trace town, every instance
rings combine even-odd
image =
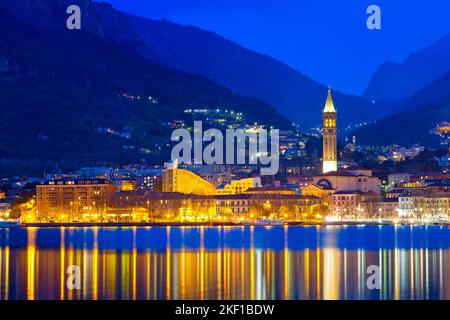
[[[305,223],[313,224],[328,223],[403,223],[407,224],[448,223],[450,211],[450,186],[448,134],[448,124],[439,124],[433,132],[441,136],[444,154],[433,154],[419,146],[409,148],[393,147],[382,149],[373,149],[357,146],[355,137],[346,139],[347,143],[338,153],[338,141],[337,112],[330,89],[323,110],[322,148],[323,152],[320,163],[309,162],[306,153],[306,138],[297,132],[280,132],[280,170],[276,175],[268,176],[260,175],[258,164],[241,165],[217,164],[183,164],[173,161],[160,166],[131,165],[119,167],[85,167],[73,173],[60,172],[48,174],[43,178],[6,178],[1,180],[0,205],[0,219],[5,223],[20,223],[24,225],[43,224],[122,224],[126,223],[177,224],[256,224],[271,225]],[[187,110],[188,113],[211,113],[206,110]],[[418,171],[422,167],[434,169],[429,171]],[[355,154],[359,154],[360,161],[354,161]],[[372,169],[361,164],[375,164]],[[241,119],[240,115],[231,119]]]

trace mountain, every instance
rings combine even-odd
[[[93,33],[100,34],[102,33],[102,27],[98,19],[98,17],[91,0],[55,0],[51,1],[47,0],[1,0],[0,7],[11,16],[21,21],[26,22],[36,28],[41,30],[46,29],[47,33],[56,32],[66,27],[66,20],[68,16],[66,13],[68,7],[74,4],[79,6],[82,10],[82,24],[83,30]]]
[[[147,19],[126,14],[116,10],[108,3],[95,3],[98,15],[104,27],[104,32],[113,39],[149,58],[171,67],[191,73],[202,75],[239,93],[259,98],[276,107],[278,111],[304,128],[321,123],[321,112],[326,99],[327,87],[316,82],[310,78],[283,63],[272,58],[249,50],[214,33],[202,30],[192,26],[186,26],[166,21]],[[373,119],[386,114],[387,110],[369,102],[363,98],[349,95],[334,91],[333,97],[338,110],[340,123],[343,127],[351,123]]]
[[[167,159],[169,150],[159,151],[159,147],[169,140],[172,129],[165,126],[169,121],[185,117],[184,112],[185,108],[228,108],[242,113],[246,123],[258,122],[284,129],[291,128],[290,121],[276,112],[274,108],[258,99],[240,95],[201,76],[194,75],[163,66],[129,49],[105,36],[102,25],[90,0],[71,1],[61,0],[1,0],[0,5],[0,96],[0,174],[54,169],[56,163],[66,168],[76,168],[83,165],[116,164],[145,161],[161,162]],[[65,25],[67,4],[79,4],[82,10],[82,30],[68,31]]]
[[[379,101],[384,100],[399,100],[404,99],[410,96],[415,92],[427,86],[445,74],[450,71],[450,33],[421,51],[411,54],[403,63],[385,62],[377,71],[374,75],[364,93],[364,95],[367,99]]]
[[[366,145],[389,145],[393,144],[406,145],[410,145],[418,143],[429,146],[437,146],[439,142],[438,138],[434,135],[430,134],[430,130],[439,123],[450,119],[450,72],[402,102],[403,110],[365,127],[355,131],[354,134],[360,143]]]

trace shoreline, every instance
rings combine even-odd
[[[79,228],[100,227],[105,228],[109,227],[113,228],[120,227],[234,227],[256,226],[265,227],[304,226],[372,226],[450,226],[450,222],[412,222],[374,221],[336,221],[330,222],[324,221],[322,222],[287,222],[283,224],[271,224],[249,223],[215,222],[210,223],[198,222],[127,222],[113,223],[109,222],[99,223],[32,223],[4,224],[0,223],[0,228],[27,228],[31,227],[44,228],[59,228],[63,227],[74,228]]]

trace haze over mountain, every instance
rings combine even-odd
[[[450,72],[449,72],[425,88],[417,92],[410,98],[403,100],[400,104],[404,110],[380,120],[373,124],[369,125],[354,132],[359,143],[367,145],[384,145],[397,144],[406,146],[418,143],[428,146],[437,146],[439,142],[438,138],[429,132],[439,123],[450,119]]]
[[[96,8],[103,25],[105,34],[149,58],[174,68],[188,72],[202,75],[239,93],[259,98],[273,105],[284,115],[304,128],[313,125],[318,125],[321,121],[321,113],[326,97],[327,87],[316,82],[307,76],[283,63],[272,58],[246,49],[241,46],[214,33],[202,30],[192,26],[185,26],[166,21],[154,20],[134,16],[115,10],[110,4],[102,3],[95,3]],[[349,124],[373,119],[390,112],[381,106],[375,105],[360,97],[348,95],[334,91],[333,96],[338,109],[340,125],[345,126]]]
[[[407,98],[414,94],[415,92],[424,88],[443,75],[450,71],[450,33],[422,50],[412,54],[402,63],[398,63],[387,61],[380,67],[374,75],[365,91],[364,95],[367,99],[379,101],[384,100],[399,100]]]
[[[86,164],[139,162],[143,159],[164,161],[155,146],[156,142],[170,139],[170,130],[160,124],[183,117],[183,112],[187,107],[224,108],[242,112],[247,123],[259,122],[285,129],[291,128],[290,122],[269,105],[257,99],[240,95],[203,77],[168,68],[125,48],[104,35],[103,27],[90,0],[71,1],[65,0],[1,0],[0,5],[0,109],[0,169],[5,172],[15,167],[19,173],[33,167],[42,168],[54,167],[55,163],[66,164],[74,168]],[[73,3],[80,5],[83,13],[83,30],[68,31],[65,24],[67,18],[66,7]],[[112,128],[120,132],[126,129],[131,132],[131,137],[125,139],[115,135],[105,134],[102,128]]]

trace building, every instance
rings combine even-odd
[[[303,188],[313,183],[313,177],[310,175],[303,175],[297,174],[295,175],[291,175],[287,176],[287,183],[290,184],[294,184],[298,186],[299,188]]]
[[[314,177],[313,180],[314,184],[329,189],[333,189],[337,192],[344,191],[359,191],[363,193],[372,192],[370,193],[380,194],[380,180],[378,177],[372,176],[372,170],[359,167],[348,167],[342,170],[328,172]]]
[[[177,163],[166,164],[166,169],[162,171],[162,191],[165,192],[189,194],[206,195],[214,195],[216,192],[215,187],[209,182],[192,172],[187,170],[179,169]]]
[[[36,186],[36,212],[35,217],[31,217],[29,222],[90,222],[101,221],[107,213],[107,211],[113,204],[116,187],[107,179],[63,179],[59,180],[51,180]]]
[[[216,208],[213,196],[206,196],[191,194],[138,190],[132,191],[122,191],[115,194],[115,206],[109,210],[104,221],[111,222],[159,222],[170,221],[193,222],[205,222],[215,220],[216,214]]]
[[[215,196],[217,209],[217,217],[226,221],[246,221],[265,218],[285,220],[304,221],[318,219],[322,218],[317,216],[321,212],[314,210],[321,205],[322,199],[312,196],[303,196],[290,193],[286,190],[270,191],[266,189],[258,191],[254,188],[250,193],[246,193],[234,195],[219,195]]]
[[[191,171],[180,169],[178,169],[176,164],[168,164],[166,170],[163,170],[162,175],[162,191],[166,192],[202,195],[230,195],[242,193],[252,188],[258,188],[262,186],[261,179],[260,177],[254,177],[238,179],[223,182],[216,188],[213,184],[202,177]]]
[[[146,190],[151,191],[155,189],[159,184],[160,187],[161,181],[161,173],[157,174],[143,174],[137,177],[136,180],[136,188],[139,190]]]
[[[6,219],[10,218],[11,214],[12,208],[11,202],[4,199],[1,199],[0,202],[0,219]]]
[[[432,220],[448,220],[450,212],[450,192],[445,192],[439,193],[427,191],[418,191],[414,192],[410,192],[399,197],[399,218],[409,219]]]
[[[322,132],[323,142],[323,168],[322,172],[325,173],[335,171],[337,170],[337,126],[336,122],[337,118],[337,113],[335,109],[331,94],[331,90],[329,87],[327,99],[325,105],[322,115],[323,121],[323,128]]]
[[[406,159],[411,158],[415,158],[420,152],[424,151],[425,148],[422,146],[414,146],[410,148],[399,147],[401,148],[395,148],[392,152],[391,159],[398,162],[404,161]]]
[[[132,191],[136,189],[136,180],[130,179],[118,179],[120,180],[115,180],[114,183],[117,187],[117,190],[122,191]]]
[[[425,173],[427,172],[423,173],[420,173],[412,175],[410,181],[413,182],[418,182],[423,184],[427,182],[432,181],[450,180],[450,174],[447,174],[439,172],[433,172]]]
[[[438,192],[450,192],[450,181],[447,182],[443,181],[440,181],[436,182],[429,183],[425,186],[425,190],[429,190],[429,191],[437,193]]]
[[[367,212],[365,212],[363,207],[362,202],[374,197],[376,197],[376,194],[369,192],[362,192],[358,190],[352,191],[340,191],[336,192],[332,195],[331,208],[331,213],[345,219],[360,218],[366,217]]]
[[[258,177],[254,177],[250,178],[246,178],[237,180],[232,180],[232,181],[228,183],[224,183],[218,187],[217,186],[216,193],[218,195],[230,195],[243,193],[252,188],[260,188],[261,186],[261,179]]]
[[[394,173],[388,175],[388,183],[390,188],[396,187],[397,186],[401,183],[405,183],[410,182],[411,175],[407,173]]]
[[[372,197],[368,198],[361,202],[361,210],[364,218],[371,218],[391,220],[397,219],[399,215],[398,213],[399,207],[398,198],[391,198],[381,197]]]
[[[232,176],[230,172],[224,172],[220,173],[216,172],[210,173],[206,172],[199,173],[199,177],[200,175],[201,177],[215,186],[220,186],[222,183],[227,182],[232,180]]]
[[[262,187],[252,188],[247,190],[246,193],[251,194],[256,194],[261,195],[266,194],[270,195],[271,194],[292,195],[294,195],[297,193],[293,190],[288,188],[282,187],[273,187],[267,186],[269,187]]]
[[[302,188],[301,190],[301,194],[305,196],[314,196],[322,199],[325,205],[329,205],[331,201],[331,197],[332,195],[336,190],[324,185],[319,185],[312,183],[307,186]]]

